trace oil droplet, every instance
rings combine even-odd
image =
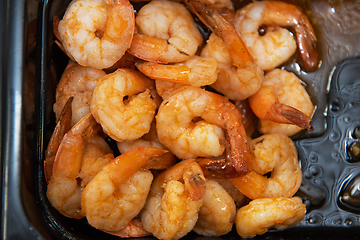
[[[353,138],[358,139],[360,139],[360,127],[356,127],[354,130],[353,135],[352,133]]]
[[[360,212],[360,174],[359,174],[353,178],[349,182],[344,184],[343,188],[340,192],[339,198],[338,198],[340,206],[345,209],[352,212],[356,212],[356,213]]]
[[[348,147],[348,155],[350,159],[349,158],[349,162],[356,162],[360,161],[360,142],[358,141],[354,142]]]

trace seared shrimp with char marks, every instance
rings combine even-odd
[[[304,218],[306,212],[306,208],[302,201],[302,199],[298,197],[287,198],[283,197],[275,197],[271,198],[264,198],[253,200],[247,205],[239,209],[236,216],[236,228],[239,235],[243,238],[251,238],[266,233],[270,227],[280,230],[300,223]]]
[[[193,229],[198,218],[198,213],[203,202],[203,197],[205,193],[205,179],[200,168],[194,159],[187,159],[176,164],[169,169],[161,173],[155,178],[145,205],[141,213],[141,220],[145,230],[150,232],[159,239],[163,239],[167,240],[174,239],[178,239],[184,236]]]
[[[151,147],[137,147],[119,156],[103,167],[95,176],[83,190],[81,203],[82,211],[91,226],[104,231],[116,233],[125,227],[140,212],[144,205],[153,179],[153,174],[147,169],[167,169],[175,163],[175,157],[168,155],[163,155],[168,151]]]
[[[193,19],[189,11],[181,3],[163,0],[156,0],[148,3],[140,9],[136,17],[136,21],[137,33],[135,33],[129,52],[139,58],[148,61],[153,61],[166,64],[169,63],[183,62],[194,56],[199,46],[203,43],[203,38],[200,32],[197,28]]]
[[[126,140],[132,140],[137,139],[149,132],[151,123],[153,121],[157,107],[156,102],[152,99],[151,90],[155,90],[155,86],[154,81],[137,71],[128,69],[119,69],[113,73],[107,75],[100,79],[94,91],[90,109],[94,117],[101,125],[105,133],[107,134],[116,141],[120,142]],[[123,98],[128,97],[128,99]]]
[[[318,65],[318,54],[316,48],[317,37],[307,16],[303,13],[301,9],[293,5],[279,1],[254,1],[254,2],[237,11],[235,15],[234,25],[241,36],[251,51],[259,66],[264,70],[271,70],[285,62],[295,53],[297,46],[293,35],[286,27],[294,28],[299,51],[307,71],[313,71]],[[261,36],[258,29],[265,26],[265,34]]]
[[[68,56],[73,60],[84,66],[88,66],[100,69],[108,68],[115,64],[124,54],[126,50],[130,47],[134,33],[135,25],[135,19],[133,7],[128,0],[73,0],[69,5],[62,19],[59,23],[58,30],[61,42]]]
[[[176,91],[160,105],[156,119],[156,123],[159,140],[174,153],[177,157],[182,158],[216,156],[222,155],[225,149],[229,162],[234,165],[235,169],[241,174],[247,173],[249,169],[248,163],[251,161],[246,133],[242,123],[242,119],[241,114],[235,106],[225,98],[215,93],[198,88],[187,86]]]

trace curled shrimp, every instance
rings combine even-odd
[[[65,134],[58,148],[55,158],[52,170],[52,174],[47,187],[47,196],[52,206],[58,210],[62,214],[68,217],[79,219],[85,216],[81,213],[81,192],[85,185],[91,178],[91,173],[99,171],[103,165],[107,163],[112,156],[113,155],[107,156],[104,151],[93,144],[91,146],[87,144],[91,137],[95,136],[100,129],[100,127],[96,122],[90,113],[89,113],[70,129],[70,131]],[[88,159],[86,162],[92,161],[90,162],[98,161],[99,158],[104,158],[98,162],[96,169],[92,166],[87,170],[81,171],[87,167],[81,166],[86,163],[82,160],[84,159]],[[88,179],[83,181],[82,179]]]
[[[129,52],[139,58],[148,61],[153,61],[167,64],[168,63],[183,62],[194,56],[199,47],[203,41],[203,37],[197,28],[193,19],[189,11],[181,3],[163,0],[157,0],[155,1],[151,1],[140,9],[136,17],[136,21],[137,33],[135,33]]]
[[[234,25],[251,51],[260,67],[264,70],[270,70],[280,65],[289,59],[296,52],[296,43],[292,33],[284,27],[290,27],[294,29],[299,50],[306,70],[311,71],[317,67],[318,63],[318,54],[316,48],[317,39],[311,24],[307,16],[303,13],[301,9],[296,6],[280,1],[254,1],[254,2],[237,11],[235,15]],[[266,26],[266,33],[262,36],[259,35],[259,27]]]
[[[193,230],[200,235],[209,236],[220,236],[226,234],[232,230],[232,227],[235,220],[236,210],[236,206],[234,201],[224,188],[215,180],[207,179],[206,182],[206,189],[205,194],[203,198],[203,203],[200,209],[199,213],[199,217]]]
[[[126,140],[133,140],[139,138],[149,131],[152,120],[153,121],[157,107],[156,103],[151,97],[151,89],[155,90],[154,82],[141,73],[134,70],[126,69],[118,69],[118,70],[99,79],[98,83],[94,91],[91,106],[90,105],[91,112],[96,120],[100,123],[105,133],[115,140],[119,142]],[[124,97],[129,97],[125,102]]]
[[[137,63],[136,66],[142,73],[153,79],[170,81],[175,83],[186,84],[196,87],[199,87],[212,84],[216,81],[217,77],[217,63],[214,58],[206,57],[194,56],[186,61],[181,63],[171,64],[163,64],[152,62]]]
[[[312,115],[314,111],[314,107],[309,96],[299,78],[294,74],[285,70],[275,69],[266,74],[264,80],[263,84],[259,91],[250,97],[249,98],[249,103],[251,108],[257,117],[259,117],[259,131],[264,134],[269,133],[282,133],[288,136],[291,136],[303,129],[306,129],[312,132],[313,128],[310,124]]]
[[[198,88],[187,86],[177,90],[160,105],[156,119],[156,124],[159,140],[175,154],[178,158],[186,158],[204,156],[218,156],[223,154],[226,144],[228,160],[235,168],[240,175],[248,172],[248,164],[250,161],[250,155],[246,133],[242,123],[241,115],[236,106],[220,95]]]
[[[70,61],[67,67],[63,73],[59,82],[56,89],[56,101],[53,106],[54,111],[57,119],[59,119],[60,114],[68,98],[72,96],[74,98],[72,104],[72,116],[71,125],[73,125],[79,121],[83,117],[90,112],[90,104],[92,99],[92,95],[98,80],[107,74],[102,70],[90,67],[85,67],[78,64],[74,62]]]
[[[203,197],[205,193],[205,179],[200,168],[197,164],[194,159],[187,159],[176,164],[169,169],[160,173],[154,180],[146,203],[141,213],[141,219],[144,229],[150,232],[159,239],[178,239],[184,236],[193,229],[198,218],[198,213],[203,202]]]
[[[243,176],[231,179],[231,182],[235,185],[238,190],[251,199],[274,197],[292,197],[300,187],[302,179],[302,173],[298,157],[297,151],[292,140],[288,137],[282,134],[266,134],[250,141],[250,147],[253,158],[252,168],[251,172]],[[271,176],[268,178],[264,175],[271,172]]]
[[[168,151],[151,147],[137,147],[119,156],[103,167],[88,184],[83,190],[81,202],[82,211],[86,217],[90,225],[98,229],[109,232],[116,232],[122,229],[134,218],[138,215],[145,203],[153,178],[153,174],[147,169],[165,169],[171,166],[175,163],[175,157],[162,156]]]
[[[255,93],[260,88],[263,78],[263,72],[260,67],[256,64],[255,60],[232,24],[224,19],[221,15],[217,14],[212,15],[207,9],[205,5],[201,2],[195,0],[188,2],[189,6],[212,31],[213,32],[210,36],[206,44],[201,53],[201,56],[215,58],[218,62],[218,76],[216,82],[210,86],[214,88],[214,89],[223,94],[228,98],[232,100],[243,100]]]
[[[102,69],[110,67],[116,63],[124,54],[126,50],[130,47],[134,32],[135,26],[135,19],[133,7],[128,0],[102,0],[98,1],[92,0],[73,0],[69,5],[62,19],[59,23],[58,29],[60,40],[68,56],[81,65]]]
[[[268,228],[273,227],[279,230],[300,223],[304,218],[306,212],[306,208],[299,197],[286,198],[282,197],[272,198],[265,198],[253,200],[247,205],[239,209],[236,216],[236,228],[239,235],[243,238],[251,238],[257,235],[261,235],[268,231]]]

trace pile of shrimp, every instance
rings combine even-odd
[[[315,33],[307,16],[298,7],[279,1],[255,1],[239,9],[234,9],[231,0],[189,0],[185,1],[155,0],[145,2],[135,11],[132,3],[127,0],[72,0],[63,17],[54,21],[57,44],[70,59],[56,89],[56,101],[53,107],[57,123],[45,154],[44,167],[48,199],[52,206],[66,217],[78,219],[86,218],[89,225],[104,232],[124,238],[152,235],[159,239],[180,239],[191,231],[204,236],[223,236],[234,228],[243,239],[266,233],[270,229],[283,229],[300,223],[305,216],[306,208],[301,198],[295,195],[302,181],[302,173],[297,152],[291,137],[300,131],[313,131],[311,123],[314,106],[301,80],[294,74],[283,69],[282,65],[298,51],[302,58],[303,71],[315,71],[318,65]],[[205,39],[200,30],[208,29],[209,36]],[[194,18],[199,19],[206,27],[200,28]],[[259,34],[259,28],[265,28],[265,33]]]

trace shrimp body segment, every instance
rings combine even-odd
[[[236,11],[234,23],[237,30],[242,37],[254,56],[259,66],[264,70],[271,70],[288,60],[295,52],[297,48],[296,42],[292,33],[284,27],[291,27],[295,30],[298,47],[307,71],[312,71],[317,67],[318,61],[318,56],[316,48],[316,44],[317,40],[314,31],[308,18],[299,8],[293,5],[279,1],[256,1]],[[259,28],[265,25],[267,27],[263,36],[259,35]]]
[[[59,119],[60,114],[68,98],[72,96],[74,99],[72,103],[72,117],[71,124],[72,126],[76,123],[83,117],[90,112],[90,106],[92,98],[92,95],[98,80],[107,74],[102,70],[90,67],[85,67],[71,61],[68,66],[63,73],[59,82],[56,89],[56,101],[53,106],[53,109],[56,115],[56,119]]]
[[[164,80],[182,84],[187,84],[195,87],[199,87],[212,84],[216,81],[217,77],[217,61],[213,58],[195,56],[184,62],[175,64],[163,64],[151,62],[140,63],[136,65],[139,70],[150,78],[158,80]]]
[[[136,22],[137,32],[134,36],[129,52],[139,58],[148,61],[153,61],[166,64],[169,63],[183,62],[194,56],[198,48],[203,43],[203,38],[200,32],[197,28],[193,19],[190,13],[183,4],[176,2],[160,0],[155,1],[151,1],[140,9],[136,17]]]
[[[126,0],[117,0],[113,1],[105,0],[73,0],[67,9],[62,19],[59,23],[58,29],[61,42],[69,57],[83,66],[89,66],[100,69],[108,68],[115,64],[124,54],[126,50],[130,47],[131,41],[133,37],[135,26],[135,19],[133,6]]]
[[[155,102],[151,97],[150,90],[155,88],[153,81],[137,71],[128,69],[119,69],[113,73],[107,75],[100,79],[93,93],[93,97],[90,109],[95,118],[101,125],[105,133],[107,133],[110,137],[119,142],[126,140],[133,140],[139,138],[149,131],[150,127],[155,115],[155,110],[158,108]],[[129,97],[125,103],[123,99],[128,96]]]
[[[193,230],[197,233],[204,236],[220,236],[226,234],[232,230],[232,227],[235,220],[236,210],[236,206],[234,201],[224,188],[215,180],[207,179],[206,182],[206,189],[205,194],[203,198],[203,203],[200,209],[199,217],[195,226]]]
[[[198,88],[188,86],[179,89],[163,102],[160,107],[156,117],[157,129],[159,140],[175,154],[179,158],[218,156],[223,153],[226,145],[229,160],[240,174],[248,173],[248,163],[251,161],[246,133],[242,123],[242,119],[241,114],[236,107],[225,98],[217,94]]]
[[[152,173],[148,170],[149,168],[166,169],[175,163],[174,158],[165,161],[162,157],[166,150],[149,147],[137,147],[121,155],[110,162],[99,172],[96,175],[83,190],[81,204],[82,210],[90,225],[98,229],[106,231],[115,232],[119,231],[125,227],[140,211],[144,206],[153,178]]]
[[[275,69],[266,74],[264,80],[263,84],[259,91],[249,98],[249,103],[252,110],[259,118],[259,131],[264,134],[269,133],[282,133],[288,136],[291,136],[303,129],[306,129],[312,132],[313,128],[310,124],[312,115],[314,111],[314,107],[308,94],[298,77],[294,74],[285,70]]]
[[[250,141],[250,147],[253,158],[253,168],[251,172],[244,176],[231,179],[231,182],[245,195],[251,199],[274,197],[292,197],[300,187],[302,179],[302,173],[298,157],[297,151],[293,143],[292,139],[282,134],[266,134]],[[263,175],[268,173],[271,172],[271,177],[268,178]]]
[[[99,129],[99,126],[94,119],[91,114],[88,114],[75,125],[71,129],[68,133],[65,134],[60,144],[57,152],[55,156],[51,177],[48,183],[47,190],[47,196],[52,206],[65,216],[79,219],[85,216],[81,213],[81,208],[80,204],[81,200],[81,192],[83,187],[78,182],[81,169],[86,144],[92,136],[94,136]]]
[[[175,165],[169,169],[161,173],[155,178],[145,205],[141,213],[141,219],[144,229],[150,232],[159,239],[163,239],[167,240],[174,239],[178,239],[184,236],[193,229],[198,218],[198,213],[203,202],[203,197],[205,193],[205,179],[200,168],[197,164],[194,159],[187,159]]]
[[[273,227],[279,230],[298,224],[303,220],[306,212],[306,208],[302,201],[302,199],[298,197],[287,198],[281,197],[264,198],[253,200],[247,205],[239,209],[236,216],[236,228],[239,235],[243,238],[251,238],[257,235],[261,235],[268,231],[268,228]]]

